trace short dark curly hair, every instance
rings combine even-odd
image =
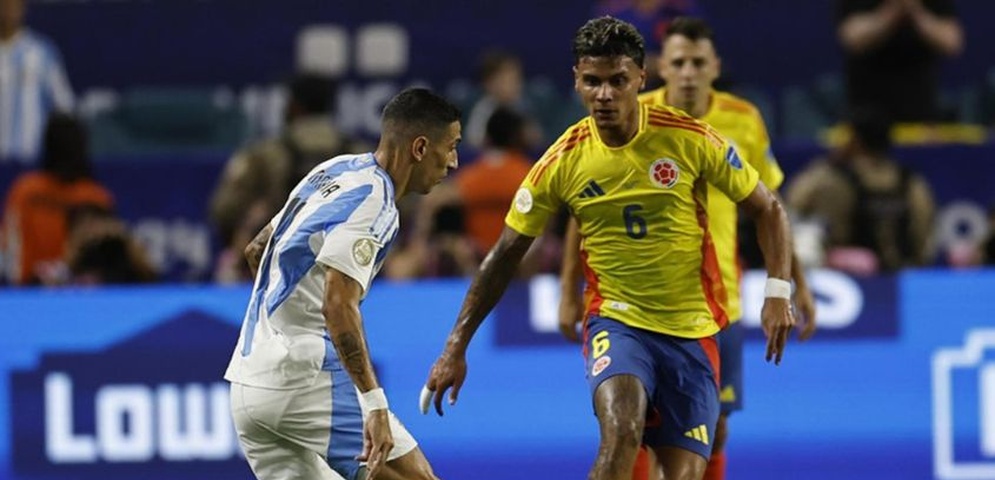
[[[578,30],[574,38],[572,48],[576,63],[583,57],[600,57],[629,56],[641,69],[644,65],[645,47],[643,38],[634,26],[626,22],[610,16],[604,16],[590,20]]]
[[[674,19],[669,25],[665,33],[665,38],[675,35],[681,35],[693,41],[703,40],[701,39],[714,40],[713,31],[705,21],[699,18],[682,16]]]

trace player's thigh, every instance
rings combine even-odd
[[[593,398],[597,398],[597,392],[602,384],[613,377],[624,375],[634,376],[644,388],[648,397],[653,390],[656,379],[654,362],[644,344],[643,336],[649,333],[625,325],[615,320],[598,316],[591,316],[588,321],[585,340],[586,378]]]
[[[254,475],[261,480],[281,480],[304,479],[339,480],[344,478],[329,467],[322,456],[312,450],[287,439],[267,421],[272,412],[285,409],[287,392],[270,391],[255,392],[253,388],[237,385],[232,386],[231,397],[232,413],[240,445]]]
[[[720,393],[721,411],[725,416],[742,409],[744,392],[743,377],[743,348],[745,329],[741,322],[734,322],[717,335],[720,359]]]
[[[707,460],[699,455],[690,451],[680,448],[668,446],[661,446],[654,449],[660,467],[666,480],[698,480],[702,478],[707,467]]]
[[[660,334],[651,346],[653,354],[659,366],[656,388],[651,399],[651,408],[659,417],[658,421],[647,426],[644,442],[652,447],[674,447],[686,450],[706,459],[710,456],[715,436],[715,429],[719,413],[719,403],[716,373],[718,369],[718,348],[714,338],[696,339],[684,339]]]
[[[319,454],[278,437],[274,442],[266,444],[260,444],[246,451],[246,457],[255,476],[260,480],[346,480],[343,476],[334,471]]]

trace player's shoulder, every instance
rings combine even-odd
[[[663,97],[664,88],[663,87],[656,89],[652,90],[641,93],[638,96],[638,100],[640,104],[647,105],[662,105],[663,103],[661,100]]]
[[[577,150],[578,147],[592,141],[592,121],[590,117],[585,117],[569,127],[562,134],[547,151],[541,160],[544,159],[561,156],[566,153]]]
[[[759,117],[760,113],[756,105],[744,98],[728,92],[720,91],[715,91],[713,96],[714,108],[718,111],[728,114],[735,114],[753,117]]]
[[[651,135],[668,137],[676,134],[696,140],[706,140],[717,145],[723,144],[722,136],[710,125],[693,117],[679,109],[664,105],[645,105],[647,130]]]

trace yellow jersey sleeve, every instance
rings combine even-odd
[[[763,120],[758,111],[754,115],[754,122],[756,126],[758,142],[756,142],[754,151],[750,152],[748,158],[749,162],[758,172],[760,179],[765,185],[769,189],[773,191],[778,189],[783,184],[784,178],[784,174],[779,165],[771,149],[770,139]]]
[[[522,235],[536,237],[542,234],[550,218],[555,215],[563,203],[563,199],[566,195],[563,191],[563,177],[565,168],[571,161],[576,145],[590,136],[590,129],[584,119],[576,125],[567,130],[544,154],[534,165],[520,186],[505,219],[506,225]]]
[[[759,180],[759,175],[756,169],[749,163],[743,162],[732,145],[724,141],[720,144],[709,142],[701,142],[705,149],[701,156],[702,162],[702,177],[717,188],[735,203],[742,201],[755,189]]]

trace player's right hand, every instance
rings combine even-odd
[[[367,480],[373,480],[383,467],[394,445],[394,441],[390,429],[389,411],[385,409],[371,410],[364,422],[363,452],[355,459],[367,462]]]
[[[443,416],[442,401],[448,389],[452,388],[448,401],[450,405],[455,405],[458,395],[466,376],[467,370],[465,355],[452,353],[447,350],[438,358],[431,370],[423,390],[420,406],[422,413],[426,414],[428,410],[428,405],[426,401],[425,389],[429,392],[428,399],[433,399],[438,416]]]
[[[583,322],[583,302],[578,298],[571,298],[561,297],[558,313],[559,329],[562,335],[569,341],[576,343],[581,343],[580,335],[578,331],[578,326]]]
[[[765,359],[769,362],[773,358],[776,365],[780,363],[789,335],[795,324],[795,320],[788,299],[767,297],[764,302],[761,314],[761,324],[767,339],[767,343]]]

